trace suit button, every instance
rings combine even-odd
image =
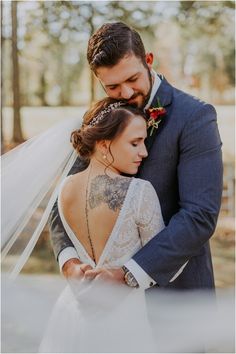
[[[150,285],[151,288],[154,284],[153,283],[153,282],[150,282],[149,286]]]

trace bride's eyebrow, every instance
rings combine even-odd
[[[131,141],[140,141],[146,139],[146,136],[142,136],[144,137],[135,137],[131,138]]]

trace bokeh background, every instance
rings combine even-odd
[[[115,21],[123,21],[137,29],[141,34],[147,51],[153,51],[155,58],[154,69],[165,76],[171,84],[214,105],[218,114],[218,123],[223,145],[224,169],[224,187],[221,212],[217,228],[211,242],[217,288],[234,287],[234,192],[235,188],[234,163],[235,154],[234,125],[235,44],[234,40],[235,20],[235,1],[1,1],[1,68],[2,72],[1,91],[2,108],[1,113],[1,145],[3,153],[33,136],[39,134],[60,121],[73,117],[81,118],[83,113],[91,102],[104,96],[100,85],[90,71],[86,61],[87,42],[91,34],[104,22]],[[48,226],[43,232],[23,272],[30,273],[59,274],[58,267],[52,252],[49,239]],[[35,217],[39,219],[43,211],[39,209]]]

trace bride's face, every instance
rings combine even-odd
[[[111,155],[108,151],[107,156],[107,160],[112,163],[112,167],[119,173],[124,173],[132,175],[137,173],[139,167],[143,159],[148,155],[144,142],[147,136],[147,131],[146,122],[143,117],[139,116],[135,116],[130,119],[128,124],[124,130],[120,135],[110,142],[110,147]]]

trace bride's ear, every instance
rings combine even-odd
[[[100,140],[102,141],[98,141],[96,145],[97,151],[99,151],[101,155],[106,156],[107,156],[108,152],[109,152],[109,148],[110,142],[107,140]]]

